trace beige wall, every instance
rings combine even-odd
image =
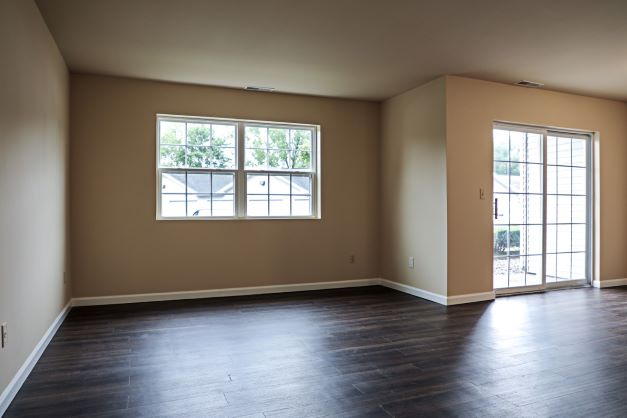
[[[0,322],[8,322],[9,342],[7,347],[0,351],[0,392],[2,392],[68,301],[69,293],[64,286],[63,275],[66,265],[68,242],[66,234],[67,162],[68,75],[66,67],[34,3],[22,0],[2,0],[0,4],[0,54],[3,60],[0,69]]]
[[[619,102],[541,90],[535,90],[457,77],[447,77],[447,174],[448,198],[448,296],[492,290],[492,202],[490,197],[492,189],[492,121],[505,121],[599,132],[600,136],[600,226],[600,280],[627,278],[627,163],[627,104]],[[479,200],[479,187],[484,187],[488,192],[486,200]]]
[[[99,76],[71,75],[71,150],[72,224],[74,297],[226,288],[378,277],[379,272],[378,194],[379,174],[378,164],[379,108],[378,103],[289,95],[256,93],[239,90]],[[322,169],[322,220],[155,221],[155,117],[158,113],[311,123],[321,125]],[[356,264],[348,264],[349,254],[356,254]]]
[[[382,210],[381,222],[382,228],[382,272],[384,278],[443,295],[447,294],[447,255],[446,156],[446,91],[445,78],[441,77],[427,84],[385,101],[382,108],[381,168],[382,172],[381,194]],[[408,269],[408,259],[412,255],[415,259],[415,269]]]

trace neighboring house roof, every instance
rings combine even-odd
[[[185,175],[180,173],[163,173],[162,190],[163,193],[185,193]],[[187,176],[187,193],[208,194],[211,189],[209,183],[210,176],[198,173]],[[213,194],[232,194],[234,184],[230,175],[213,175]],[[309,182],[309,178],[305,176],[292,176],[292,194],[310,194]],[[287,176],[277,176],[273,177],[273,181],[278,181],[283,184],[286,189],[289,190],[289,172]]]

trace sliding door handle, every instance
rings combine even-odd
[[[498,220],[498,198],[495,198],[494,201],[494,219],[497,220]]]

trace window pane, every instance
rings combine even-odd
[[[547,164],[552,165],[558,164],[557,163],[557,138],[553,136],[548,136],[547,139]]]
[[[547,193],[550,194],[556,194],[557,192],[557,167],[553,166],[548,166],[547,169]]]
[[[292,194],[299,195],[311,195],[311,180],[309,176],[291,175],[292,189]]]
[[[247,216],[253,217],[258,216],[268,216],[268,195],[247,195]]]
[[[508,284],[508,257],[499,257],[494,259],[493,270],[494,288],[506,288]]]
[[[538,285],[542,284],[542,255],[538,256],[531,256],[526,258],[526,264],[525,268],[526,276],[526,285]]]
[[[294,153],[293,162],[292,168],[297,169],[303,170],[307,170],[311,169],[311,151],[300,151]]]
[[[493,235],[493,254],[496,256],[504,256],[508,255],[508,226],[494,226]]]
[[[586,225],[572,225],[572,252],[586,252]]]
[[[185,184],[186,182],[185,177],[185,173],[162,173],[161,184],[161,192],[165,194],[166,193],[185,193],[186,188]]]
[[[557,194],[571,194],[571,180],[572,182],[571,173],[571,167],[563,167],[559,166],[557,169],[557,173],[558,177],[557,182]]]
[[[245,152],[245,167],[248,169],[255,169],[259,170],[262,169],[266,169],[267,165],[267,151],[264,149],[247,149]]]
[[[574,166],[585,167],[587,164],[587,141],[580,139],[572,139],[572,165]]]
[[[587,183],[586,168],[572,168],[572,194],[579,195],[585,195],[587,191]]]
[[[542,193],[543,191],[542,176],[543,178],[543,167],[538,164],[522,164],[523,172],[523,188],[525,192],[530,193]]]
[[[547,198],[547,223],[552,224],[557,223],[557,196],[552,195],[548,195]]]
[[[508,177],[509,169],[509,163],[505,162],[501,162],[495,161],[493,168],[494,169],[493,176],[493,193],[504,192],[509,192],[509,175]]]
[[[270,181],[269,194],[285,194],[290,195],[290,176],[270,175]]]
[[[542,152],[543,154],[542,145],[542,135],[538,134],[528,133],[527,136],[527,156],[526,161],[532,163],[542,163]]]
[[[209,194],[202,195],[194,194],[187,194],[187,216],[211,216],[211,195]]]
[[[247,194],[268,194],[268,175],[262,174],[253,174],[247,176]]]
[[[290,161],[289,152],[288,150],[276,150],[272,149],[268,151],[268,165],[269,169],[281,170],[285,170],[291,168],[292,168]]]
[[[557,165],[564,165],[571,166],[571,138],[566,138],[558,137],[557,142]]]
[[[212,146],[210,149],[211,155],[212,153],[213,168],[236,168],[235,157],[235,148],[227,148]]]
[[[187,193],[196,193],[211,194],[211,173],[187,173]]]
[[[586,253],[576,253],[572,255],[572,261],[571,259],[572,266],[572,279],[576,280],[577,279],[587,279],[586,266]]]
[[[505,130],[496,129],[493,131],[494,143],[493,141],[494,149],[494,160],[509,161],[509,131]]]
[[[516,193],[520,193],[524,191],[522,187],[521,180],[521,163],[510,163],[509,166],[510,166],[509,177],[509,182],[510,192]]]
[[[557,281],[570,280],[571,278],[571,254],[570,253],[566,254],[557,254],[556,258],[557,276]]]
[[[250,126],[245,126],[245,148],[267,148],[267,143],[268,129],[264,127]]]
[[[212,211],[212,215],[215,217],[229,217],[234,216],[234,194],[213,194]]]
[[[269,216],[290,216],[290,195],[269,195],[270,203],[270,211]]]
[[[538,255],[542,254],[542,225],[536,226],[525,226],[521,227],[521,235],[520,239],[521,243],[521,254],[530,255]]]
[[[554,254],[548,254],[546,257],[546,282],[548,283],[552,283],[556,281],[556,273],[557,275],[556,268],[557,256]]]
[[[190,210],[189,209],[187,217],[210,217],[211,215],[211,209],[207,207],[207,208],[198,209]]]
[[[505,194],[494,194],[495,203],[495,207],[498,211],[496,215],[496,219],[494,221],[495,224],[509,224],[509,195]]]
[[[223,194],[233,194],[235,190],[234,189],[234,175],[229,173],[230,174],[213,173],[212,178],[212,193],[214,194],[214,198]]]
[[[212,126],[211,145],[215,147],[235,147],[235,125],[227,125],[213,124]]]
[[[207,147],[205,146],[188,146],[187,156],[188,166],[192,168],[235,168],[235,152],[234,148]]]
[[[571,196],[557,196],[558,207],[557,214],[557,223],[571,223],[572,219],[571,218]]]
[[[203,145],[207,146],[210,145],[211,131],[211,124],[193,123],[187,123],[187,145]]]
[[[512,131],[510,133],[510,161],[524,161],[524,157],[525,141],[526,134],[522,132]]]
[[[176,146],[160,145],[160,167],[185,167],[185,146]]]
[[[292,196],[292,216],[311,216],[311,196]]]
[[[290,148],[294,150],[302,150],[311,151],[312,145],[312,130],[291,130]]]
[[[282,149],[289,150],[289,138],[287,129],[275,128],[268,128],[268,148]]]
[[[585,196],[573,196],[572,199],[572,223],[585,223],[587,216],[587,204]]]
[[[526,195],[510,195],[510,224],[521,224],[525,223],[525,217]]]
[[[510,256],[516,255],[516,256],[520,254],[521,236],[521,226],[517,225],[509,225],[509,241],[507,242],[508,248],[508,252]]]
[[[541,224],[543,217],[543,203],[541,195],[527,195],[526,219],[526,223],[533,224]]]
[[[509,287],[516,287],[525,285],[525,267],[526,257],[510,257],[509,266]]]
[[[557,225],[557,253],[566,252],[571,252],[571,225]]]
[[[164,217],[183,217],[186,215],[186,211],[185,194],[162,194],[161,199],[161,215]]]
[[[185,141],[185,123],[179,122],[160,121],[160,144],[169,144],[184,145]]]
[[[555,225],[547,225],[546,229],[547,237],[547,253],[556,253],[557,249],[557,226]]]
[[[197,168],[212,168],[212,153],[210,147],[191,146],[187,148],[187,159],[188,167]]]

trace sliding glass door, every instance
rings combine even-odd
[[[550,287],[579,285],[589,282],[590,276],[590,157],[591,137],[586,135],[511,125],[499,125],[494,126],[493,202],[494,206],[493,226],[494,288],[500,293],[541,290]]]

